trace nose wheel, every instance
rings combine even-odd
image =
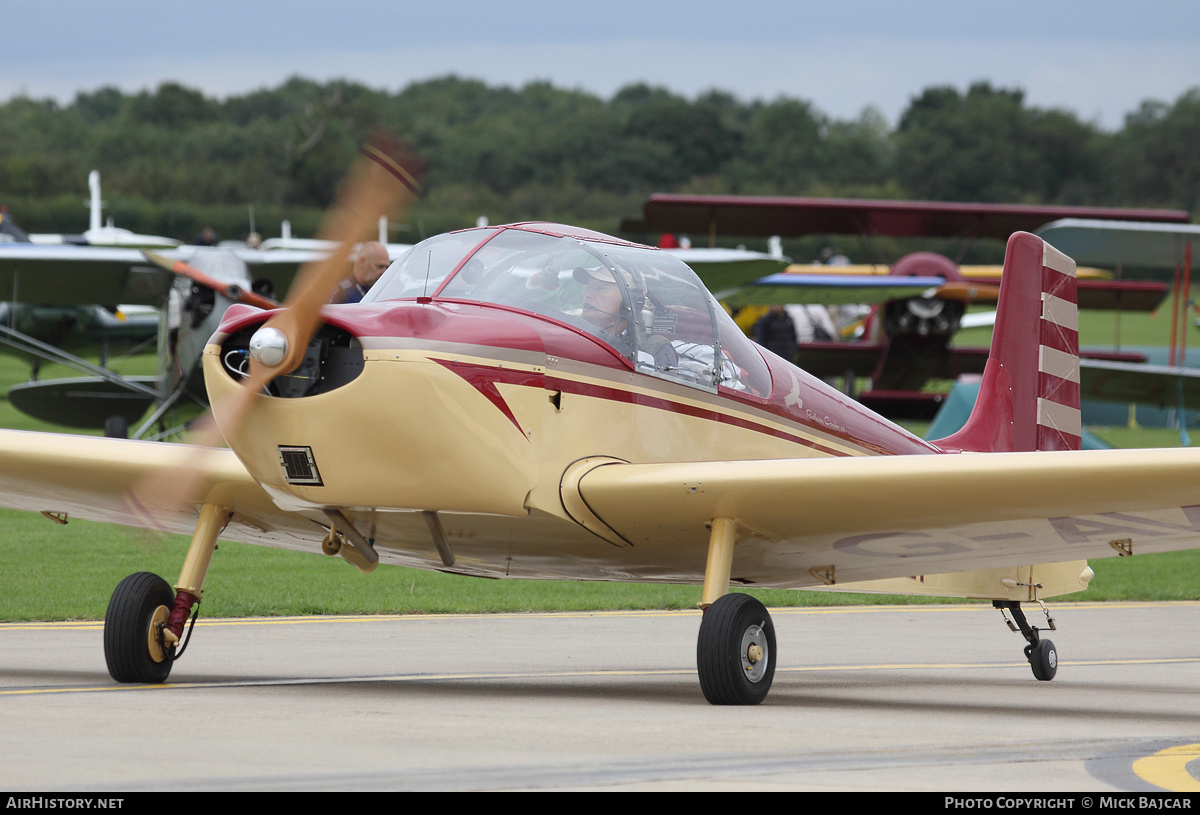
[[[749,595],[735,593],[722,596],[705,610],[699,633],[697,651],[698,674],[705,698],[713,705],[752,705],[760,703],[766,696],[772,684],[775,667],[776,645],[773,624],[765,606]]]
[[[163,632],[175,600],[175,593],[167,582],[155,574],[144,572],[128,576],[117,586],[110,600],[104,621],[104,649],[108,670],[115,681],[130,683],[163,683],[169,675],[175,654],[175,643],[167,644]]]

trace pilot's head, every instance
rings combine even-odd
[[[578,266],[573,272],[573,279],[588,286],[584,295],[582,314],[583,319],[607,333],[616,336],[628,329],[628,312],[624,303],[624,294],[610,271],[602,267],[591,271]]]

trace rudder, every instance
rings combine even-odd
[[[963,429],[934,443],[946,450],[989,451],[1080,450],[1082,435],[1080,404],[1078,323],[1075,262],[1034,235],[1018,232],[1010,237],[1007,246],[992,343],[976,405]]]

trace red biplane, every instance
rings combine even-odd
[[[921,440],[746,339],[689,267],[670,254],[583,229],[539,223],[469,229],[428,239],[395,263],[360,305],[322,306],[345,257],[331,257],[294,286],[284,310],[231,307],[204,352],[205,381],[228,449],[0,431],[0,503],[62,519],[78,517],[191,532],[192,543],[175,588],[149,572],[130,576],[116,588],[105,620],[104,641],[109,672],[120,682],[165,681],[219,538],[342,556],[366,572],[383,562],[492,578],[670,582],[702,585],[697,661],[703,695],[714,704],[754,704],[768,695],[778,658],[771,616],[757,600],[729,586],[887,590],[991,599],[1016,621],[1035,677],[1048,681],[1058,668],[1055,648],[1024,616],[1020,604],[1084,589],[1092,576],[1083,558],[1197,547],[1200,453],[1189,450],[1081,451],[1074,263],[1033,235],[1015,234],[1009,242],[993,346],[977,408],[963,431],[933,444]],[[355,241],[386,201],[376,201],[332,222],[338,239]],[[390,178],[398,168],[376,156],[364,176]]]

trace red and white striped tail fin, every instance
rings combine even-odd
[[[959,432],[936,443],[944,449],[970,451],[1076,450],[1081,448],[1082,434],[1080,403],[1078,321],[1075,262],[1034,235],[1015,232],[1008,241],[992,345],[976,405],[966,425]]]
[[[1082,437],[1076,265],[1074,261],[1043,241],[1041,297],[1042,305],[1039,332],[1039,346],[1035,450],[1081,450]]]

